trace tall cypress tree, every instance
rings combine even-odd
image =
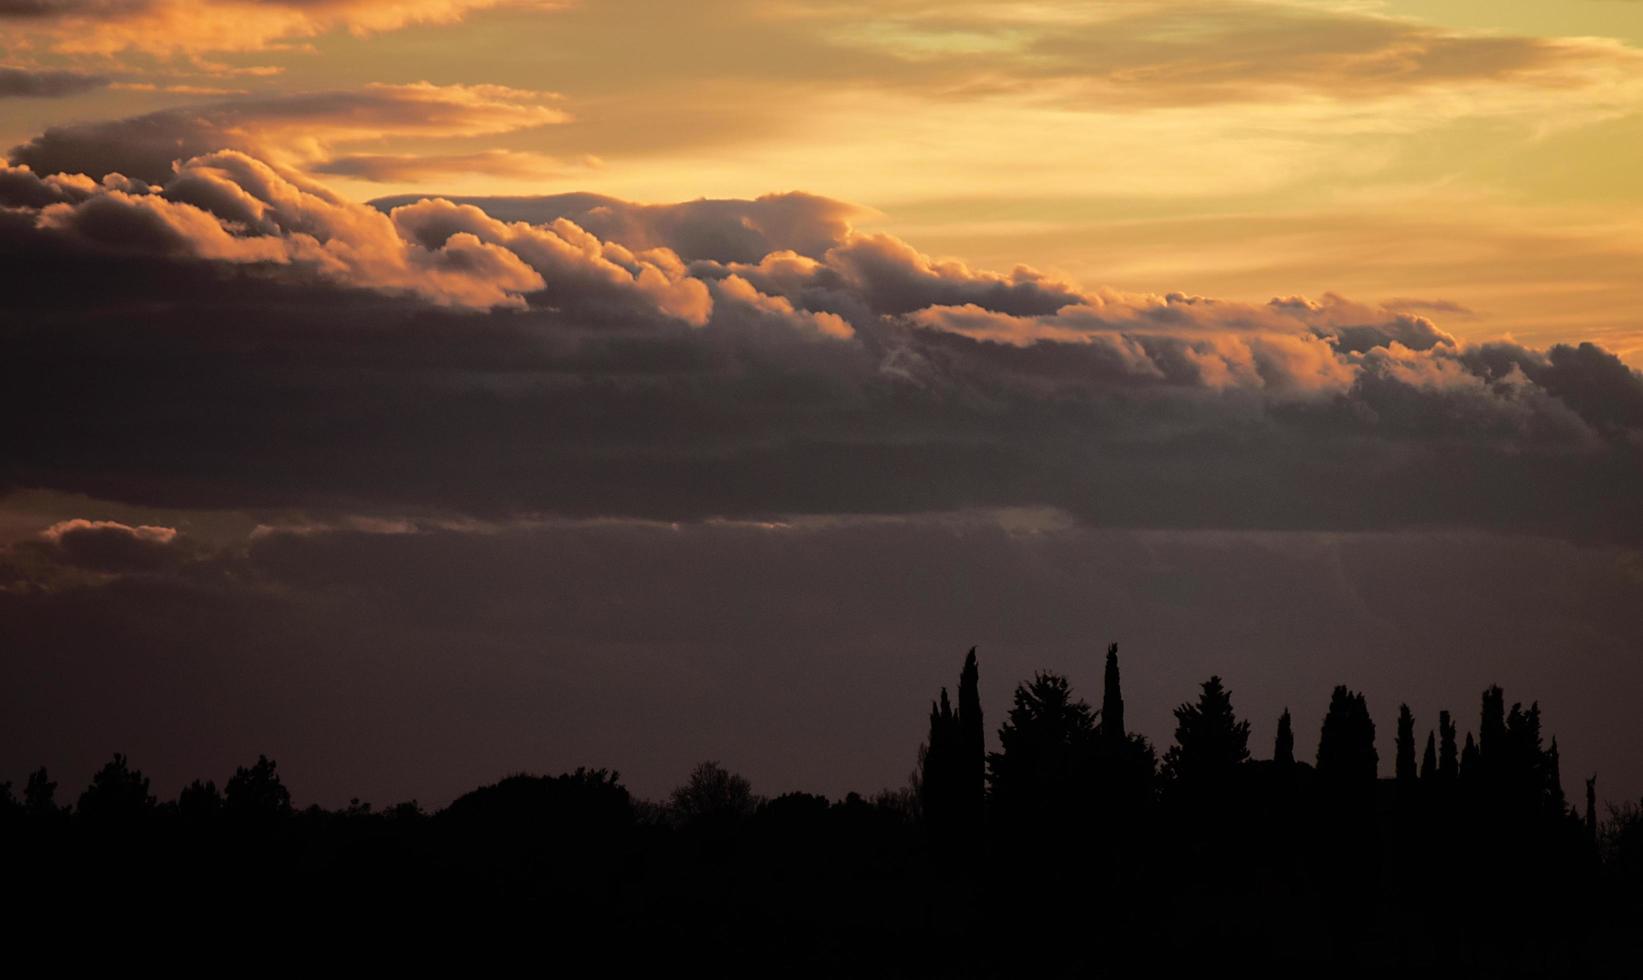
[[[1417,778],[1416,758],[1414,738],[1414,720],[1408,704],[1400,704],[1397,726],[1395,765],[1395,778],[1399,787],[1406,789],[1414,785]]]
[[[1586,802],[1585,825],[1588,839],[1592,845],[1596,845],[1598,832],[1596,786],[1597,776],[1595,773],[1586,780]]]
[[[1419,781],[1423,784],[1432,784],[1437,780],[1438,776],[1437,750],[1435,733],[1429,730],[1428,736],[1423,755],[1419,775]]]
[[[928,738],[920,758],[919,792],[921,809],[928,825],[935,831],[944,833],[954,826],[957,782],[955,771],[958,760],[958,725],[945,686],[931,707]]]
[[[1497,685],[1492,685],[1483,692],[1477,747],[1481,771],[1492,778],[1502,766],[1506,749],[1506,719],[1503,690]]]
[[[1474,741],[1472,733],[1468,732],[1465,739],[1464,747],[1460,756],[1458,774],[1461,781],[1474,784],[1481,774],[1480,769],[1479,752]]]
[[[985,734],[979,692],[979,675],[976,648],[972,647],[967,655],[961,672],[958,689],[956,761],[954,767],[956,776],[955,799],[961,824],[968,827],[979,827],[983,819],[986,787]]]
[[[1440,740],[1438,774],[1440,781],[1452,784],[1459,776],[1459,763],[1456,739],[1456,729],[1449,711],[1445,710],[1439,714],[1439,734]]]
[[[1273,755],[1274,762],[1282,766],[1292,766],[1294,762],[1294,742],[1290,712],[1286,707],[1278,720]]]
[[[937,834],[975,830],[982,821],[985,802],[985,740],[979,694],[979,674],[975,651],[973,647],[965,659],[958,684],[958,704],[955,710],[944,687],[931,707],[928,738],[920,757],[919,798],[926,822]]]
[[[1106,655],[1103,699],[1101,712],[1100,729],[1104,745],[1113,750],[1124,741],[1126,734],[1124,710],[1117,656],[1118,644],[1114,642],[1110,644]]]

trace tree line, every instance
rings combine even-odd
[[[976,650],[964,657],[953,694],[939,688],[908,786],[871,796],[757,795],[749,781],[715,762],[703,762],[661,803],[635,799],[609,769],[511,776],[463,795],[433,814],[416,803],[296,809],[275,762],[264,755],[217,784],[197,779],[163,802],[125,755],[115,754],[70,801],[44,768],[0,789],[0,861],[34,890],[40,930],[75,921],[44,911],[72,906],[79,916],[137,918],[157,930],[302,909],[316,914],[304,936],[325,934],[337,924],[424,924],[426,936],[451,935],[453,923],[617,944],[635,969],[669,944],[708,944],[726,957],[719,972],[925,976],[1090,976],[1164,968],[1183,972],[1238,967],[1360,975],[1439,970],[1468,976],[1591,975],[1634,961],[1643,948],[1643,804],[1599,810],[1594,776],[1577,804],[1565,799],[1556,738],[1545,738],[1538,703],[1510,703],[1498,685],[1482,691],[1475,728],[1465,731],[1447,709],[1422,736],[1407,704],[1397,707],[1390,777],[1382,777],[1374,718],[1363,693],[1336,686],[1314,745],[1299,744],[1289,711],[1280,714],[1270,752],[1251,752],[1251,726],[1218,676],[1174,709],[1173,740],[1163,752],[1127,727],[1117,644],[1108,647],[1099,707],[1080,698],[1065,675],[1043,671],[1017,685],[989,752]]]

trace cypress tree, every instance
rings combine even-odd
[[[1597,775],[1595,773],[1586,780],[1586,802],[1585,825],[1588,839],[1592,845],[1596,846],[1598,829],[1596,811],[1597,807],[1596,788]]]
[[[919,797],[924,818],[931,828],[938,831],[945,831],[951,826],[954,818],[955,786],[954,769],[957,753],[957,720],[950,703],[947,689],[942,687],[938,700],[931,705],[928,738],[920,759]]]
[[[1377,774],[1378,755],[1374,746],[1375,729],[1363,694],[1349,691],[1343,684],[1335,688],[1321,733],[1317,757],[1318,773],[1340,785],[1372,786]]]
[[[1449,711],[1445,710],[1439,714],[1439,732],[1440,742],[1438,772],[1439,779],[1446,783],[1453,783],[1459,776],[1459,765],[1456,741],[1456,730]]]
[[[1459,778],[1463,781],[1475,781],[1480,775],[1480,769],[1479,752],[1470,731],[1466,737],[1463,750],[1460,756],[1458,771]]]
[[[1429,730],[1428,739],[1425,746],[1419,774],[1419,781],[1423,784],[1432,784],[1438,777],[1438,769],[1436,740],[1435,733]]]
[[[979,692],[979,675],[976,648],[972,647],[966,656],[959,680],[957,718],[957,757],[954,768],[956,775],[955,802],[959,809],[959,818],[963,825],[977,828],[983,820],[985,801],[985,735]]]
[[[1560,768],[1560,755],[1555,735],[1551,740],[1544,757],[1545,791],[1544,801],[1547,812],[1552,815],[1559,816],[1565,815],[1567,805],[1565,796],[1562,790]]]
[[[1504,759],[1506,736],[1506,721],[1503,690],[1496,684],[1483,691],[1479,735],[1477,744],[1478,756],[1484,771],[1493,776],[1499,770]]]
[[[1292,766],[1294,762],[1294,742],[1290,711],[1285,708],[1278,721],[1274,747],[1273,761],[1282,766]]]
[[[1109,645],[1105,662],[1104,687],[1100,726],[1103,742],[1109,749],[1114,749],[1124,741],[1126,733],[1123,702],[1117,656],[1118,645],[1115,641]]]
[[[977,828],[982,820],[985,801],[985,740],[979,694],[979,674],[975,651],[973,647],[966,656],[959,680],[957,709],[952,705],[945,686],[931,707],[928,738],[921,752],[918,787],[920,804],[926,821],[933,830],[944,833]]]
[[[1397,784],[1403,789],[1413,785],[1417,778],[1416,759],[1414,739],[1414,720],[1407,703],[1400,705],[1396,739],[1395,776]]]

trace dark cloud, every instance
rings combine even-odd
[[[191,159],[158,188],[8,171],[13,197],[38,209],[0,213],[0,251],[25,288],[5,294],[0,405],[12,425],[0,483],[152,505],[307,509],[320,513],[620,516],[672,520],[812,514],[896,514],[976,507],[1052,506],[1094,526],[1327,530],[1468,526],[1618,543],[1643,541],[1643,521],[1629,503],[1643,487],[1643,379],[1599,347],[1464,346],[1427,319],[1330,296],[1253,305],[1185,295],[1147,296],[1075,288],[1022,268],[1004,276],[937,261],[894,239],[851,232],[836,203],[800,196],[642,208],[555,197],[525,223],[438,198],[370,209],[237,152]],[[663,241],[708,243],[733,224],[754,234],[718,252],[811,241],[810,253],[778,248],[752,262],[680,255]],[[600,237],[560,213],[567,209],[636,240]]]
[[[396,136],[431,138],[491,134],[561,122],[568,118],[551,94],[487,85],[435,85],[420,83],[400,85],[372,84],[358,90],[252,96],[194,106],[167,109],[135,117],[54,127],[9,151],[11,161],[42,173],[118,173],[157,184],[168,180],[176,163],[227,148],[266,156],[283,154],[293,145],[302,145],[304,154],[327,160],[334,144]]]
[[[153,0],[0,0],[0,18],[31,19],[40,19],[70,16],[118,16],[140,12],[153,6]]]
[[[40,69],[0,65],[0,98],[20,97],[52,98],[76,94],[107,86],[110,81],[106,76],[67,70]]]
[[[638,204],[595,194],[575,193],[533,197],[453,197],[455,203],[474,206],[500,221],[548,224],[564,218],[604,239],[615,240],[635,249],[668,248],[687,262],[707,260],[723,263],[757,264],[770,253],[789,251],[818,261],[830,249],[843,243],[849,235],[849,220],[862,210],[849,204],[803,193],[772,194],[753,200],[703,200],[667,205]],[[378,199],[371,203],[385,211],[416,202],[420,197],[408,195]]]

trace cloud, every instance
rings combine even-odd
[[[595,194],[579,193],[529,197],[452,197],[454,203],[471,205],[500,220],[544,225],[564,217],[601,238],[616,240],[636,249],[668,248],[687,262],[704,261],[756,264],[773,252],[792,252],[815,260],[848,238],[852,219],[868,212],[864,208],[814,195],[797,192],[766,195],[753,200],[700,200],[667,205],[641,204]],[[372,202],[382,210],[416,202],[416,196],[394,196]]]
[[[51,98],[77,94],[104,87],[110,83],[106,76],[69,70],[32,68],[0,65],[0,98],[15,97]]]
[[[134,526],[107,520],[72,519],[55,523],[43,530],[34,546],[44,551],[49,559],[77,569],[106,573],[153,571],[168,567],[190,552],[175,528],[149,525]]]
[[[49,204],[38,213],[38,227],[104,250],[155,255],[173,255],[218,262],[300,267],[322,277],[356,286],[416,295],[438,304],[475,308],[525,305],[521,294],[543,287],[543,278],[515,254],[468,234],[455,234],[429,249],[401,238],[390,218],[363,206],[350,204],[234,150],[191,159],[160,189],[136,193],[100,187],[81,202]]]
[[[131,118],[55,127],[10,151],[11,162],[28,165],[38,172],[120,173],[155,183],[164,182],[176,162],[224,149],[236,149],[288,165],[323,164],[334,156],[338,145],[389,138],[448,138],[490,135],[563,122],[568,118],[555,95],[492,85],[437,85],[421,82],[401,85],[373,84],[353,91],[268,95],[165,110]]]
[[[130,50],[161,56],[214,52],[235,52],[264,50],[341,29],[361,36],[418,24],[453,23],[476,11],[506,6],[552,8],[560,4],[525,0],[204,0],[0,0],[0,21],[23,37],[41,39],[56,51],[73,54],[111,55]]]
[[[646,207],[577,195],[507,202],[498,212],[440,198],[372,207],[345,202],[313,182],[229,150],[188,161],[158,187],[9,168],[0,183],[17,210],[0,211],[0,259],[32,288],[0,296],[7,332],[30,331],[0,369],[0,410],[17,422],[0,483],[154,505],[305,509],[314,513],[438,514],[496,520],[543,514],[671,520],[770,519],[792,514],[898,514],[979,507],[1050,507],[1093,526],[1316,530],[1474,527],[1602,541],[1643,542],[1643,525],[1629,503],[1643,487],[1643,379],[1599,346],[1464,345],[1426,317],[1330,295],[1252,303],[1085,288],[1026,269],[989,273],[848,227],[846,205],[801,195]]]
[[[910,86],[941,98],[1026,96],[1063,105],[1116,111],[1323,98],[1358,102],[1431,92],[1449,98],[1462,91],[1562,92],[1583,87],[1606,99],[1603,90],[1623,83],[1635,88],[1643,69],[1643,54],[1600,38],[1552,38],[1447,29],[1371,11],[1273,3],[1220,3],[1049,4],[1004,11],[975,8],[939,9],[915,1],[871,6],[795,5],[787,9],[838,48],[874,51],[890,59],[871,73],[882,84]]]
[[[335,157],[315,165],[313,169],[318,173],[353,177],[382,182],[404,182],[457,175],[476,174],[489,176],[546,179],[565,176],[568,171],[597,169],[597,161],[581,161],[572,163],[537,153],[506,150],[485,150],[472,153],[446,154],[352,154]]]

